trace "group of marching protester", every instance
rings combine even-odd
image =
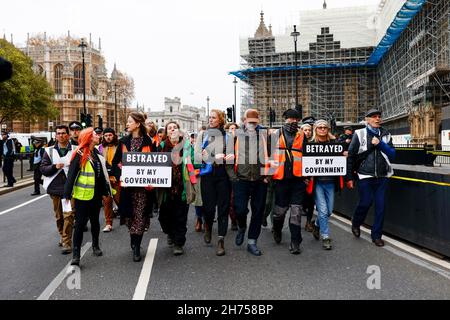
[[[289,249],[292,254],[301,254],[302,228],[321,241],[323,249],[333,249],[328,221],[333,211],[335,192],[358,185],[359,201],[352,218],[352,231],[355,237],[360,237],[360,229],[373,202],[375,202],[375,214],[371,237],[376,246],[383,246],[382,233],[384,210],[384,195],[388,179],[392,172],[391,162],[395,156],[390,135],[381,125],[381,112],[373,108],[366,113],[366,127],[354,131],[349,127],[337,140],[328,121],[310,116],[303,119],[297,110],[289,109],[284,112],[284,124],[279,128],[265,128],[260,125],[260,113],[254,109],[246,109],[241,124],[226,123],[224,111],[214,109],[210,112],[208,126],[191,133],[184,133],[177,122],[171,121],[159,130],[147,115],[137,112],[130,113],[126,124],[127,134],[119,140],[113,128],[83,128],[78,121],[56,127],[56,143],[41,152],[37,168],[43,177],[43,185],[52,200],[63,254],[73,254],[72,265],[79,265],[83,233],[89,220],[91,225],[93,255],[103,255],[99,242],[100,226],[100,209],[104,207],[105,221],[103,232],[112,232],[114,217],[120,217],[120,224],[128,227],[133,260],[141,261],[141,245],[144,234],[150,229],[151,218],[157,215],[161,228],[174,255],[183,255],[186,240],[189,205],[195,207],[195,231],[202,233],[205,244],[215,243],[217,257],[225,255],[225,240],[231,219],[231,230],[235,231],[235,246],[241,246],[246,241],[248,252],[256,257],[262,254],[258,242],[262,227],[268,225],[267,220],[270,216],[273,239],[278,244],[282,243],[283,229],[288,212]],[[160,187],[151,184],[144,186],[124,183],[123,164],[124,155],[130,152],[171,154],[171,186]],[[311,143],[321,145],[341,143],[344,147],[342,154],[346,162],[346,174],[306,176],[302,170],[304,146]],[[306,216],[304,228],[301,223],[301,216]],[[314,206],[317,211],[317,218],[313,220]],[[217,236],[213,236],[213,230],[217,230]]]

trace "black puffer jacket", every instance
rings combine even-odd
[[[67,179],[65,172],[62,170],[53,180],[50,184],[47,189],[48,194],[62,197],[64,194],[64,186]],[[45,152],[39,168],[42,174],[47,177],[51,177],[59,171],[54,163],[53,165],[51,157]],[[53,146],[57,150],[59,149],[58,142]],[[68,143],[67,150],[71,150],[72,146]]]
[[[380,136],[376,137],[381,141],[377,146],[372,145],[372,140],[376,135],[371,131],[366,129],[367,131],[367,151],[359,154],[358,153],[360,147],[360,143],[358,135],[354,134],[348,151],[347,166],[347,180],[353,180],[353,174],[355,170],[359,174],[377,177],[387,177],[390,167],[383,155],[382,152],[392,161],[392,159],[395,154],[395,150],[392,143],[392,139],[389,139],[388,143],[381,142],[382,138],[389,135],[388,131],[380,127]]]

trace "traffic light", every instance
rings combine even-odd
[[[83,128],[86,128],[86,113],[85,115],[82,111],[80,114],[80,116],[81,124]]]
[[[228,107],[226,110],[227,121],[232,122],[233,120],[233,109],[232,107]]]
[[[91,114],[87,114],[86,117],[86,127],[92,127],[93,125],[92,116]]]
[[[302,104],[299,104],[295,106],[295,109],[300,113],[300,117],[303,118],[303,108]]]
[[[98,126],[99,128],[103,128],[103,120],[101,115],[100,114],[96,115],[98,116]]]
[[[269,118],[270,122],[270,126],[272,126],[272,125],[276,120],[276,115],[275,111],[271,108],[270,109]]]

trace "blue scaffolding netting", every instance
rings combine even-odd
[[[397,14],[383,37],[366,62],[356,63],[341,63],[331,64],[309,65],[305,65],[297,66],[297,70],[308,69],[344,68],[361,67],[376,67],[383,57],[397,40],[417,13],[421,10],[426,1],[427,0],[407,0]],[[294,70],[295,66],[284,66],[282,67],[270,67],[252,68],[229,72],[229,74],[237,77],[242,80],[247,79],[249,74],[262,72],[285,71]]]

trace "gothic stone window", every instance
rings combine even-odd
[[[95,66],[93,68],[93,74],[91,76],[91,91],[92,95],[97,95],[98,84],[97,77],[98,72],[98,68],[99,67]]]
[[[57,64],[54,68],[54,89],[56,94],[62,94],[62,79],[63,67],[61,64]]]
[[[82,65],[76,65],[74,69],[74,94],[82,94],[83,92],[82,73]]]

